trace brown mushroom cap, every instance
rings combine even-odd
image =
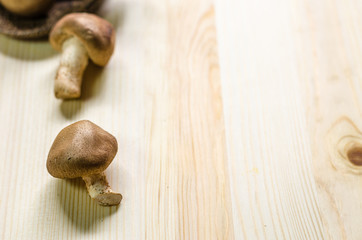
[[[26,17],[35,16],[44,13],[49,9],[52,4],[53,4],[54,0],[0,0],[0,3],[9,11],[15,14],[17,14],[21,16],[28,16]]]
[[[71,37],[75,37],[82,42],[83,45],[86,49],[91,60],[96,64],[102,66],[106,65],[114,51],[115,33],[112,25],[107,21],[93,14],[83,13],[71,13],[60,19],[51,30],[49,38],[51,44],[56,50],[61,51],[62,47],[64,41]]]
[[[49,153],[47,161],[47,168],[49,173],[56,178],[74,178],[101,173],[108,167],[117,153],[118,147],[116,138],[95,124],[87,120],[83,120],[72,124],[62,129],[55,139]]]

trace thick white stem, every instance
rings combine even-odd
[[[122,196],[120,193],[116,193],[112,191],[109,185],[105,175],[106,174],[102,173],[100,174],[96,174],[82,177],[86,184],[87,189],[90,196],[101,205],[106,206],[110,206],[117,205],[121,202],[122,198]]]
[[[76,37],[72,37],[64,41],[62,48],[62,54],[58,71],[56,76],[54,88],[55,96],[63,99],[76,98],[80,97],[81,93],[81,85],[82,81],[83,73],[88,63],[88,55],[87,51],[80,41]]]

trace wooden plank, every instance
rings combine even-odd
[[[117,34],[116,52],[105,69],[92,65],[86,70],[82,101],[59,101],[54,98],[52,88],[59,57],[47,42],[24,42],[0,36],[0,192],[0,239],[359,239],[361,232],[359,225],[362,213],[359,158],[362,141],[360,82],[362,74],[361,17],[362,4],[359,0],[332,1],[293,0],[221,1],[202,0],[198,1],[109,0],[100,13],[115,25]],[[125,196],[120,208],[103,208],[90,201],[82,181],[65,181],[52,178],[46,171],[45,162],[52,141],[61,128],[79,119],[89,119],[115,135],[119,143],[119,153],[106,173],[114,190],[118,190]]]
[[[0,178],[3,197],[0,201],[0,239],[195,239],[233,239],[233,228],[229,185],[227,173],[226,148],[213,5],[211,1],[173,1],[134,0],[130,1],[107,1],[101,13],[115,25],[117,34],[116,51],[106,68],[102,69],[91,65],[86,71],[82,100],[61,102],[53,97],[53,80],[60,56],[46,42],[22,42],[0,36],[1,53],[0,57],[1,77],[0,85],[1,109],[0,129],[4,137],[0,139],[0,154],[2,161]],[[46,172],[45,163],[48,151],[54,138],[61,128],[79,119],[89,119],[115,135],[119,143],[119,154],[106,172],[113,190],[118,190],[125,196],[119,208],[106,208],[98,206],[89,199],[82,181],[67,181],[54,179]]]
[[[143,66],[139,62],[144,53],[142,48],[143,26],[138,25],[139,18],[146,23],[142,10],[143,2],[134,3],[129,2],[107,1],[102,11],[102,15],[115,25],[117,36],[116,50],[110,62],[104,69],[91,65],[86,69],[82,100],[64,101],[54,99],[53,83],[60,55],[53,50],[48,42],[24,42],[0,36],[0,78],[0,117],[2,138],[0,139],[1,159],[8,159],[1,162],[0,187],[4,197],[0,201],[0,239],[143,239],[145,235],[144,208],[145,204],[144,107],[144,79],[142,73]],[[113,189],[121,192],[125,196],[119,208],[106,208],[99,206],[90,200],[82,182],[58,180],[51,177],[46,170],[45,163],[49,149],[57,133],[68,124],[81,119],[88,119],[115,135],[119,144],[119,151],[115,159],[106,172]]]
[[[297,8],[296,20],[299,28],[297,51],[299,58],[298,70],[302,86],[305,93],[305,102],[311,139],[313,159],[313,171],[318,187],[318,193],[323,223],[328,239],[360,239],[362,235],[362,230],[359,223],[362,215],[362,204],[360,199],[362,195],[361,166],[361,131],[362,127],[361,116],[361,106],[362,102],[361,93],[362,65],[362,15],[362,2],[357,0],[348,0],[346,1],[301,1]],[[355,161],[354,165],[351,161]]]
[[[145,89],[147,94],[145,99],[146,113],[145,117],[147,146],[146,151],[146,238],[153,239],[233,239],[233,234],[229,185],[228,181],[225,138],[216,37],[214,21],[214,8],[211,1],[158,1],[149,1],[148,23],[145,29],[145,48],[149,54],[145,60]]]
[[[223,99],[225,106],[225,120],[228,151],[229,175],[231,185],[235,239],[325,239],[320,216],[315,184],[311,169],[311,148],[307,129],[301,89],[303,76],[298,68],[300,59],[295,45],[300,42],[296,18],[305,18],[304,12],[297,12],[297,4],[303,2],[298,0],[292,1],[281,0],[275,1],[243,1],[216,1],[217,28],[220,52],[220,60],[223,94]],[[307,57],[304,61],[311,61]]]

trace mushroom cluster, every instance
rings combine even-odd
[[[90,197],[101,205],[108,206],[118,205],[122,199],[122,195],[112,191],[105,176],[104,171],[110,164],[117,153],[118,147],[116,138],[95,124],[87,120],[83,120],[72,124],[61,130],[54,141],[49,152],[46,166],[50,174],[54,177],[64,179],[81,178],[85,181]]]
[[[89,121],[83,120],[70,125],[62,130],[55,139],[48,156],[47,163],[48,172],[54,177],[59,178],[81,178],[85,181],[88,192],[92,199],[104,206],[109,206],[118,205],[122,199],[122,195],[112,191],[105,176],[104,172],[116,155],[118,147],[115,137],[93,123]],[[73,13],[65,16],[58,21],[52,29],[49,36],[49,40],[52,46],[57,50],[62,52],[60,63],[55,80],[54,89],[55,97],[63,99],[78,98],[81,94],[81,86],[83,74],[89,59],[99,66],[105,66],[114,52],[115,33],[111,24],[105,20],[93,14],[83,13]]]
[[[119,193],[112,192],[104,172],[113,160],[118,150],[118,146],[116,138],[95,124],[87,120],[81,120],[62,129],[56,137],[49,152],[46,165],[48,171],[53,177],[63,179],[82,178],[85,182],[89,195],[102,206],[111,206],[120,204],[123,196]],[[114,52],[115,34],[113,26],[107,21],[93,14],[85,13],[72,13],[64,16],[54,25],[49,35],[49,41],[54,48],[62,53],[54,84],[54,91],[56,98],[67,99],[80,97],[83,74],[88,64],[89,58],[95,65],[105,66]],[[2,6],[12,13],[24,17],[36,17],[47,12],[55,0],[0,0]]]

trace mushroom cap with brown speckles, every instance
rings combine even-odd
[[[68,126],[61,130],[55,139],[48,155],[47,164],[48,173],[57,178],[75,178],[103,172],[110,164],[117,153],[118,147],[117,141],[115,137],[95,124],[87,120],[82,120]]]
[[[64,41],[71,37],[75,37],[82,42],[83,45],[86,49],[91,60],[96,64],[102,66],[106,65],[112,55],[114,50],[115,32],[112,25],[107,21],[94,14],[84,13],[72,13],[65,16],[58,21],[52,29],[49,36],[49,40],[51,44],[56,50],[61,51],[62,47]]]

